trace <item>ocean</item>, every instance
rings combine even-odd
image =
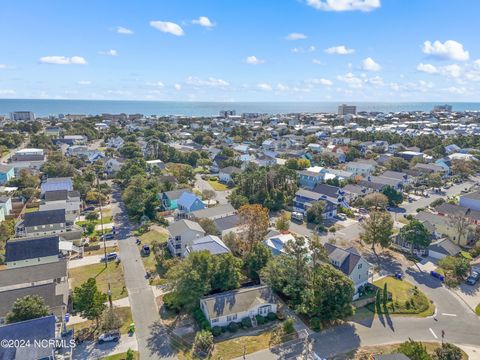
[[[204,116],[218,115],[220,110],[235,110],[238,115],[245,112],[258,113],[279,114],[305,112],[337,112],[337,108],[340,102],[191,102],[169,101],[123,101],[101,100],[54,100],[32,99],[0,99],[0,114],[7,115],[13,111],[32,111],[38,116],[43,116],[63,114],[81,114],[94,115],[104,113],[124,113],[129,114],[140,113],[146,115],[171,115]],[[435,102],[347,102],[351,105],[357,105],[357,111],[388,112],[415,111],[431,111],[435,105],[442,104]],[[480,111],[480,103],[450,103],[455,111]]]

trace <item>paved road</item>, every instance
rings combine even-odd
[[[230,190],[222,191],[218,191],[213,188],[208,182],[208,181],[204,180],[201,178],[201,174],[196,174],[195,179],[195,187],[197,187],[200,191],[207,190],[211,190],[215,192],[216,196],[215,195],[215,200],[217,200],[219,204],[225,204],[229,203],[227,197],[229,194],[230,196]]]
[[[115,190],[113,196],[117,201],[112,204],[112,213],[117,227],[120,231],[118,237],[119,248],[125,275],[125,281],[129,296],[133,318],[136,328],[136,333],[140,355],[141,359],[176,359],[175,354],[170,346],[169,338],[166,333],[165,329],[161,323],[158,309],[152,289],[145,277],[146,272],[134,238],[129,235],[131,228],[129,224],[119,192]]]
[[[130,347],[133,350],[138,350],[137,342],[134,336],[133,337],[127,334],[123,335],[118,343],[112,343],[98,344],[95,342],[85,342],[79,345],[75,348],[74,359],[100,359],[111,355],[123,353],[127,352]]]

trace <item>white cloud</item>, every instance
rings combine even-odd
[[[261,83],[256,86],[261,90],[266,91],[270,91],[272,90],[272,86],[270,84],[266,83]]]
[[[214,78],[215,77],[210,77],[206,79],[201,79],[197,77],[189,76],[186,81],[186,84],[194,86],[204,87],[202,86],[211,87],[226,87],[230,85],[228,82],[222,79]]]
[[[130,29],[120,26],[119,26],[116,28],[116,32],[120,34],[128,35],[132,35],[134,32]]]
[[[292,47],[291,52],[296,53],[302,52],[301,51],[301,49],[297,48],[293,48]]]
[[[204,16],[201,16],[197,19],[192,20],[192,23],[198,25],[208,28],[211,28],[215,26],[215,24],[211,22],[211,21],[208,17]]]
[[[424,72],[430,74],[437,74],[454,78],[456,78],[456,79],[460,78],[463,72],[462,68],[457,64],[452,64],[438,67],[431,64],[426,64],[420,63],[417,67],[417,71]]]
[[[183,87],[179,84],[174,84],[174,88],[178,91],[180,91],[182,88]]]
[[[375,86],[383,86],[384,84],[384,83],[383,79],[379,76],[374,76],[374,77],[367,79],[366,82]]]
[[[265,60],[257,58],[258,57],[251,55],[253,56],[248,56],[245,61],[247,63],[252,65],[256,65],[265,63]]]
[[[317,50],[315,46],[314,47],[313,45],[309,47],[308,50],[310,52],[315,52]]]
[[[150,26],[162,32],[171,34],[175,36],[182,36],[185,34],[182,28],[182,27],[177,24],[172,22],[156,21],[150,21]]]
[[[118,54],[117,50],[111,49],[110,50],[102,51],[97,52],[101,55],[108,56],[114,56],[112,57],[118,56]]]
[[[337,76],[337,79],[342,82],[346,83],[349,87],[354,88],[362,88],[363,84],[363,83],[362,79],[356,76],[352,73],[351,72],[344,75],[341,75]]]
[[[313,58],[312,63],[317,65],[321,65],[323,63],[321,61],[317,59],[314,59]]]
[[[438,71],[437,67],[431,64],[426,64],[420,63],[417,67],[417,71],[433,74],[437,73]]]
[[[16,94],[16,91],[12,89],[0,89],[0,95],[12,95]]]
[[[467,89],[464,87],[456,87],[452,86],[445,89],[444,90],[452,94],[463,95],[467,93]]]
[[[330,86],[334,85],[332,84],[334,83],[330,80],[323,78],[320,78],[316,79],[311,79],[306,82],[317,85]]]
[[[432,43],[431,41],[425,41],[422,49],[423,53],[430,55],[437,58],[454,60],[461,61],[465,61],[469,59],[469,52],[464,49],[462,44],[456,41],[452,40],[448,40],[443,43],[437,40]]]
[[[364,70],[369,71],[379,71],[381,70],[381,66],[377,63],[370,57],[368,57],[362,61],[362,66],[360,67]]]
[[[278,85],[277,83],[276,89],[279,91],[288,91],[289,89],[290,88],[286,85],[279,83]]]
[[[379,8],[381,4],[380,0],[307,0],[307,4],[313,7],[318,10],[329,11],[360,11],[367,12]]]
[[[6,69],[9,67],[5,64],[0,64],[0,69]]]
[[[160,88],[163,88],[164,86],[163,82],[159,81],[155,81],[157,82],[147,82],[146,85],[149,86]]]
[[[87,62],[84,57],[78,56],[69,57],[63,56],[45,56],[38,59],[42,63],[48,64],[67,65],[73,64],[78,65],[83,65],[87,64]]]
[[[324,50],[326,53],[330,54],[345,55],[352,54],[356,51],[354,49],[350,49],[343,45],[339,45],[341,46],[336,46],[328,48]]]
[[[286,36],[287,41],[288,40],[299,40],[306,39],[307,37],[305,34],[301,33],[291,33]]]
[[[81,85],[90,85],[91,83],[91,81],[87,80],[82,80],[78,81],[78,84]]]

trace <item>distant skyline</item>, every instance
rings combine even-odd
[[[0,63],[0,98],[199,101],[270,101],[403,102],[416,101],[461,102],[480,101],[480,46],[478,42],[480,2],[468,0],[263,0],[259,1],[221,0],[103,1],[17,0],[3,2]]]

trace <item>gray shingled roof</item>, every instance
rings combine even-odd
[[[235,212],[235,210],[231,204],[225,204],[217,206],[194,211],[191,213],[193,217],[198,218],[215,218],[226,214],[230,214]]]
[[[270,288],[265,285],[258,285],[260,286],[255,286],[243,288],[218,294],[203,298],[202,299],[206,305],[207,309],[206,309],[211,319],[223,316],[240,313],[262,304],[272,304],[276,302],[275,296]]]
[[[47,236],[49,237],[29,238],[15,238],[8,241],[6,245],[6,262],[11,262],[45,257],[59,254],[59,236]]]
[[[445,238],[431,243],[428,248],[429,251],[433,251],[442,254],[451,256],[455,256],[461,252],[461,248],[448,239],[446,238]]]
[[[208,251],[213,255],[217,255],[231,252],[230,249],[221,241],[219,237],[211,235],[208,235],[204,237],[194,240],[192,245],[189,251],[204,251],[204,250]]]
[[[38,211],[24,214],[24,226],[29,227],[45,225],[63,223],[65,223],[65,209],[58,209],[56,210]]]
[[[350,275],[353,270],[360,260],[362,258],[354,248],[343,249],[331,244],[327,243],[324,245],[330,260],[335,262],[334,266],[340,269],[345,275]]]
[[[240,220],[238,215],[233,215],[225,217],[216,219],[215,218],[214,222],[219,232],[223,232],[223,231],[234,228],[238,226]]]
[[[67,276],[67,262],[62,260],[62,261],[17,268],[7,269],[0,271],[0,284],[4,287],[18,284],[31,283],[46,280],[61,278]]]
[[[318,184],[314,189],[313,191],[317,193],[326,195],[333,198],[337,198],[338,196],[338,191],[340,190],[338,187],[329,185],[327,184]]]
[[[169,225],[168,230],[171,236],[176,236],[180,235],[189,230],[192,230],[205,233],[205,232],[201,226],[196,222],[189,220],[184,219],[177,221]]]
[[[68,190],[54,190],[52,191],[47,191],[45,192],[44,197],[45,201],[54,201],[67,200],[68,198]]]

